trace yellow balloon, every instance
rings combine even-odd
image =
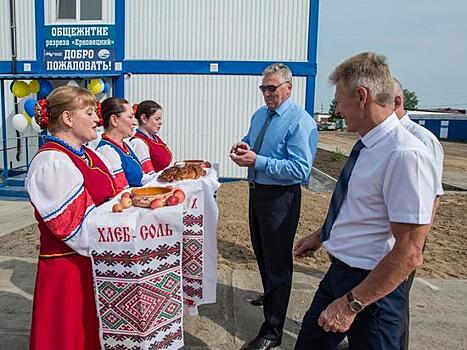
[[[90,90],[93,94],[97,94],[101,92],[104,88],[104,84],[102,80],[103,79],[91,79],[89,83],[88,84],[88,90]]]
[[[21,98],[25,97],[29,95],[31,91],[30,90],[29,84],[23,81],[19,81],[19,80],[13,83],[11,90],[13,93],[17,98]]]
[[[29,85],[31,93],[38,93],[40,89],[40,85],[38,80],[31,80],[29,83]]]

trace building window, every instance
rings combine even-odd
[[[77,18],[76,13],[76,0],[57,0],[58,15],[57,16],[58,19],[75,19]]]
[[[102,20],[102,0],[57,0],[57,20],[68,20],[87,21]]]

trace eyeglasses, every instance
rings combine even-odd
[[[277,86],[273,85],[260,85],[259,88],[263,94],[264,93],[266,92],[266,91],[270,93],[274,93],[279,87],[287,83],[291,83],[288,81],[285,82]]]

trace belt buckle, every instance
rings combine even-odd
[[[255,189],[255,182],[249,182],[249,188],[251,189]]]

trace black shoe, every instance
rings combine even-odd
[[[264,302],[264,296],[263,294],[259,294],[257,298],[250,301],[251,304],[255,306],[263,306]]]
[[[248,343],[244,345],[241,349],[242,350],[265,350],[274,348],[280,345],[280,341],[274,340],[270,340],[258,335],[258,336]]]

